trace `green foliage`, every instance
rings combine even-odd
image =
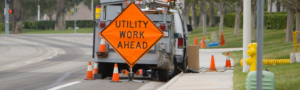
[[[286,12],[277,12],[279,13],[268,14],[270,13],[265,13],[264,18],[264,24],[265,28],[270,29],[277,30],[281,30],[286,28],[287,22],[287,16]],[[224,21],[224,25],[230,27],[234,27],[235,21],[235,13],[228,13],[230,14],[226,14],[225,17]],[[240,27],[244,26],[243,25],[243,15],[241,15]],[[296,24],[294,21],[294,26],[296,26]]]
[[[23,22],[23,29],[39,29],[43,30],[48,29],[54,29],[55,25],[55,21],[32,21],[30,22]],[[93,21],[89,20],[77,20],[76,24],[77,22],[77,25],[76,26],[80,28],[88,28],[93,27]],[[70,27],[73,28],[74,28],[74,21],[66,21],[66,28]]]
[[[0,32],[3,31],[5,31],[5,23],[0,23]],[[9,25],[9,29],[11,32],[12,27],[12,23],[10,21]]]

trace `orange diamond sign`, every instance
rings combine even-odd
[[[105,39],[108,44],[119,54],[130,67],[132,67],[150,50],[160,39],[164,37],[165,34],[158,28],[154,22],[149,19],[149,17],[144,14],[140,9],[140,8],[133,3],[130,3],[123,11],[123,12],[118,15],[104,30],[99,33],[103,39]]]

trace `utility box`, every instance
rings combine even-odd
[[[265,90],[276,90],[275,83],[275,76],[272,72],[266,71],[262,71],[263,75],[262,82],[263,80],[262,85],[262,89]],[[256,74],[257,72],[255,71],[251,71],[253,72],[249,72],[246,80],[246,90],[256,90]]]
[[[188,46],[188,68],[191,69],[199,70],[200,69],[199,64],[200,64],[199,61],[199,46]]]

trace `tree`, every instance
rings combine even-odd
[[[283,4],[289,9],[291,10],[289,10],[290,12],[288,14],[287,23],[292,24],[292,23],[291,19],[293,15],[293,11],[297,12],[296,13],[296,31],[300,31],[300,0],[276,0],[279,1]],[[291,30],[292,26],[291,28],[292,25],[287,25],[287,29]],[[297,38],[298,43],[300,40],[300,36],[298,33]],[[287,37],[291,37],[292,36],[287,36],[291,34],[286,34],[286,40],[289,41]],[[288,31],[291,32],[293,31]]]
[[[256,24],[255,26],[256,22],[255,23],[256,19],[256,15],[257,7],[257,2],[256,4],[257,0],[252,0],[251,4],[252,2],[252,7],[251,5],[252,9],[251,12],[252,10],[251,19],[251,40],[255,40],[255,28]]]
[[[84,0],[67,0],[69,1],[63,0],[57,0],[56,3],[57,3],[56,10],[56,19],[55,26],[55,30],[65,30],[66,25],[65,20],[65,15],[66,11],[67,11],[74,7],[74,3],[77,3],[77,5],[83,1]]]
[[[38,2],[37,0],[21,0],[21,5],[22,3],[21,9],[22,17],[22,21],[27,21],[33,17],[37,16],[37,12],[38,6],[37,8]]]
[[[64,24],[66,24],[65,21],[65,13],[66,9],[65,11],[66,7],[65,4],[65,0],[57,0],[57,5],[56,16],[55,29],[56,31],[61,30],[65,30],[66,25]]]
[[[84,3],[88,8],[90,11],[91,9],[91,2],[92,0],[85,0]],[[94,8],[98,5],[100,5],[100,0],[93,0],[93,3]]]
[[[276,0],[269,0],[270,2],[269,1],[270,5],[270,9],[269,13],[272,14],[273,4],[275,1]]]
[[[183,11],[184,16],[186,24],[190,24],[189,16],[190,10],[191,5],[189,0],[185,0]]]
[[[15,34],[23,32],[22,31],[22,22],[21,18],[22,20],[21,15],[21,0],[14,0],[14,9],[13,22],[12,33]]]
[[[276,11],[279,12],[281,11],[281,5],[279,1],[277,1],[276,4]]]
[[[39,5],[40,3],[40,6],[41,12],[45,13],[50,19],[50,21],[52,21],[52,17],[55,12],[55,11],[57,7],[57,6],[56,2],[57,4],[56,0],[40,0]]]
[[[240,18],[243,8],[243,0],[231,0],[228,2],[226,2],[230,8],[231,7],[235,12],[236,13],[235,17],[236,15],[235,19],[234,34],[234,36],[239,36],[240,21],[241,17]],[[234,4],[234,8],[233,6]]]
[[[0,12],[4,12],[5,4],[4,6],[5,2],[3,1],[1,1],[0,4]],[[5,15],[3,14],[5,13],[0,13],[0,23],[3,22],[4,22]]]
[[[219,31],[219,36],[221,36],[221,32],[223,32],[224,18],[225,11],[227,6],[227,4],[224,4],[227,2],[224,0],[213,0],[217,3],[215,4],[219,7],[216,9],[218,9],[220,17]]]
[[[215,27],[215,20],[214,7],[211,7],[211,10],[208,12],[210,12],[209,17],[209,27]],[[210,1],[210,6],[214,6],[213,2]]]
[[[192,13],[192,17],[191,22],[193,28],[197,28],[197,22],[196,13],[196,9],[195,5],[196,7],[196,2],[191,2],[192,8],[191,6],[192,10],[191,9]]]
[[[293,33],[294,19],[295,11],[293,9],[287,8],[287,19],[286,34],[285,41],[288,42],[292,41],[293,39]]]
[[[206,18],[208,11],[210,11],[213,6],[210,6],[208,10],[206,10],[207,0],[201,0],[201,2],[199,6],[200,6],[200,10],[202,14],[201,16],[202,18],[202,22],[203,26],[202,24],[203,30],[203,35],[206,35],[207,31],[206,25],[207,26],[206,22]],[[210,2],[212,2],[211,0]]]

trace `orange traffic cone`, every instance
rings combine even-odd
[[[225,67],[231,67],[230,57],[229,56],[229,52],[227,52],[226,64]]]
[[[220,45],[219,43],[220,47],[221,45],[225,45],[225,39],[222,32],[221,33]]]
[[[119,78],[118,67],[116,63],[115,64],[113,72],[112,81],[115,82],[119,82]]]
[[[98,64],[99,63],[95,62],[94,67],[94,71],[93,75],[97,74],[98,72]]]
[[[99,50],[99,52],[106,52],[105,41],[104,39],[101,39]]]
[[[87,72],[86,79],[83,80],[95,80],[93,77],[93,73],[91,63],[90,61],[88,65]]]
[[[195,36],[194,45],[198,46],[197,36]]]
[[[201,48],[205,48],[206,46],[204,36],[202,37]]]
[[[142,75],[143,69],[140,69],[140,73],[138,74]]]
[[[209,72],[211,72],[216,71],[214,59],[214,56],[212,54],[211,61]]]
[[[97,56],[100,57],[107,57],[108,56],[108,52],[106,52],[106,48],[105,41],[104,39],[101,39],[99,48],[99,52],[97,52]]]

